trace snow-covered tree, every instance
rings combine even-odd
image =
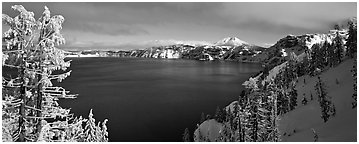
[[[353,67],[351,71],[353,72],[353,76],[352,74],[354,82],[353,87],[353,93],[352,97],[354,101],[352,103],[352,108],[356,108],[357,104],[357,59],[355,58],[354,60]]]
[[[190,142],[191,140],[190,139],[189,132],[188,128],[186,128],[183,134],[183,137],[182,138],[184,142]]]
[[[275,84],[272,79],[267,86],[268,99],[267,100],[268,106],[266,107],[269,112],[268,114],[269,114],[268,116],[270,124],[268,124],[266,128],[268,133],[266,140],[267,141],[276,142],[281,140],[280,137],[279,128],[278,130],[279,124],[278,126],[279,122],[278,121],[280,120],[278,116],[278,93],[280,93],[280,91],[276,88]]]
[[[66,70],[70,67],[70,61],[64,61],[65,56],[62,50],[55,47],[65,43],[65,40],[60,32],[65,18],[59,14],[51,17],[49,9],[45,6],[45,10],[38,20],[35,20],[33,12],[29,12],[22,5],[14,5],[12,8],[20,13],[13,18],[5,14],[2,15],[3,22],[10,27],[4,34],[3,39],[4,44],[2,54],[3,59],[2,64],[3,69],[8,69],[3,72],[3,107],[2,111],[3,117],[3,129],[6,129],[3,141],[77,141],[81,141],[83,133],[82,129],[77,127],[81,126],[85,119],[79,118],[73,118],[69,109],[65,109],[60,106],[57,101],[61,98],[76,98],[76,95],[69,94],[64,88],[53,85],[52,80],[56,80],[60,82],[70,75],[71,71]],[[106,128],[102,133],[107,133]],[[108,135],[103,134],[104,138]],[[13,73],[10,71],[18,71]]]
[[[200,123],[204,123],[202,122],[206,121],[206,118],[204,113],[202,112],[201,114]]]
[[[343,50],[344,52],[343,47],[344,49],[342,39],[343,39],[341,35],[340,35],[338,31],[336,34],[336,36],[333,41],[334,54],[333,58],[335,59],[333,59],[334,65],[335,66],[341,63],[342,62],[343,54]]]
[[[294,110],[297,105],[297,94],[298,96],[297,91],[294,87],[293,85],[290,89],[289,96],[290,100],[289,101],[289,110]]]
[[[315,86],[316,91],[318,96],[318,101],[320,105],[321,111],[321,118],[325,121],[323,122],[327,122],[331,116],[335,116],[335,107],[333,103],[330,101],[331,97],[327,95],[327,90],[326,92],[325,86],[323,82],[319,76],[318,77],[318,81],[316,85]]]
[[[217,105],[217,107],[214,117],[216,120],[217,121],[219,122],[223,122],[225,119],[225,113],[222,108],[221,110]]]
[[[349,28],[348,36],[346,40],[347,40],[346,44],[344,45],[348,48],[347,49],[346,55],[352,58],[356,55],[357,47],[357,33],[356,18],[348,22]]]
[[[303,95],[302,104],[302,105],[306,105],[308,102],[307,97],[306,99],[305,95]]]
[[[325,52],[322,48],[320,44],[314,44],[311,49],[312,51],[311,53],[310,68],[311,75],[315,75],[315,73],[314,73],[317,69],[322,70],[325,66],[325,61],[326,63],[325,56],[324,52]]]

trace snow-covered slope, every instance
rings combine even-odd
[[[294,110],[287,113],[280,117],[279,126],[279,130],[281,134],[281,141],[288,142],[309,142],[314,141],[314,135],[311,129],[313,129],[317,132],[319,142],[352,142],[357,141],[357,108],[353,109],[351,107],[351,102],[355,101],[351,97],[354,92],[353,87],[354,80],[350,71],[353,64],[353,58],[345,61],[336,67],[323,72],[320,76],[326,86],[327,92],[336,108],[336,116],[330,118],[328,122],[324,123],[320,116],[321,114],[319,103],[317,99],[318,97],[314,88],[314,87],[317,82],[317,77],[309,77],[308,75],[299,77],[296,87],[298,95],[297,101],[298,105]],[[210,141],[211,140],[218,138],[220,130],[223,129],[223,124],[219,123],[212,119],[206,121],[199,126],[202,136],[209,136]],[[302,105],[301,101],[304,95],[308,101],[308,105]],[[226,111],[230,107],[233,111],[233,106],[239,101],[234,101],[226,107]],[[198,137],[198,128],[194,134]],[[313,100],[309,100],[311,95],[313,96]],[[340,82],[338,85],[336,81]]]
[[[223,130],[224,125],[222,123],[218,123],[216,120],[212,119],[204,121],[201,125],[200,123],[199,129],[196,129],[194,133],[194,141],[196,142],[201,141],[199,140],[204,138],[202,137],[206,137],[209,138],[210,141],[214,141],[218,140],[218,139],[220,135],[219,131]]]
[[[298,94],[298,107],[294,110],[284,115],[279,122],[279,128],[282,134],[286,133],[286,136],[282,136],[282,141],[314,141],[312,129],[314,129],[318,135],[318,141],[357,141],[356,134],[357,136],[357,109],[352,109],[351,106],[353,90],[353,86],[354,80],[350,71],[353,64],[353,58],[342,63],[336,67],[324,72],[320,75],[324,82],[329,96],[332,97],[332,101],[336,108],[336,116],[332,118],[325,124],[320,117],[320,107],[317,99],[318,97],[314,88],[314,87],[318,80],[317,77],[304,76],[299,78],[296,87]],[[300,102],[304,96],[309,100],[308,104],[303,106]],[[335,84],[337,79],[340,84]],[[309,101],[312,94],[313,100]]]

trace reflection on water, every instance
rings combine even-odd
[[[259,64],[250,64],[231,62],[209,62],[185,60],[169,60],[126,58],[74,58],[71,67],[73,71],[70,77],[60,84],[73,93],[81,94],[76,100],[62,100],[61,105],[65,107],[71,107],[73,112],[77,115],[88,116],[89,109],[93,109],[96,119],[101,121],[105,118],[108,118],[109,137],[110,141],[181,141],[183,131],[187,126],[192,134],[200,118],[201,112],[213,115],[217,106],[224,107],[237,98],[243,88],[241,84],[251,75],[258,72],[261,68]]]

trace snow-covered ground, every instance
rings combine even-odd
[[[329,119],[328,123],[324,123],[320,116],[320,107],[317,99],[318,97],[314,87],[319,78],[315,77],[303,76],[299,78],[296,87],[298,94],[298,107],[294,110],[284,115],[281,119],[279,124],[279,128],[282,134],[286,133],[286,136],[282,136],[282,141],[314,141],[314,136],[311,129],[313,128],[318,135],[318,141],[337,141],[341,142],[352,141],[357,141],[357,109],[352,109],[351,106],[353,90],[353,86],[354,80],[350,71],[353,64],[353,59],[345,61],[336,67],[323,72],[320,76],[326,86],[328,96],[332,97],[332,101],[336,108],[336,116]],[[307,105],[302,106],[301,101],[303,97],[303,93],[309,101]],[[313,94],[313,101],[310,101],[310,95]],[[340,82],[336,85],[336,78]]]
[[[199,127],[199,129],[196,129],[194,133],[195,137],[197,137],[193,140],[197,142],[200,135],[205,137],[209,138],[210,141],[215,141],[220,135],[219,131],[220,132],[223,129],[224,125],[220,123],[219,123],[215,120],[214,119],[210,119],[203,122]],[[198,133],[201,132],[200,134]]]

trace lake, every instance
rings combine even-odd
[[[74,93],[79,94],[78,98],[74,100],[61,100],[59,104],[66,108],[71,107],[71,111],[77,116],[87,117],[91,108],[97,121],[102,121],[106,118],[109,120],[107,125],[109,134],[109,140],[117,142],[126,142],[130,141],[137,142],[144,142],[162,141],[166,142],[177,141],[182,141],[182,135],[186,127],[189,128],[191,134],[193,134],[202,112],[206,114],[214,115],[217,106],[224,107],[233,101],[237,99],[240,93],[244,88],[241,84],[251,76],[255,74],[262,69],[260,64],[216,61],[172,60],[164,59],[119,58],[70,58],[73,60],[71,64],[72,75],[59,84]]]

